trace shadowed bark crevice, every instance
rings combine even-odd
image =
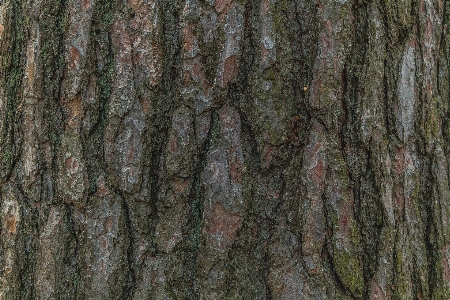
[[[198,251],[202,242],[201,237],[202,229],[204,225],[203,216],[204,189],[202,185],[202,177],[207,161],[207,154],[217,137],[218,125],[218,111],[214,109],[211,113],[210,127],[205,139],[201,145],[199,145],[193,170],[193,181],[189,196],[189,218],[186,226],[183,230],[183,235],[187,237],[182,249],[183,257],[183,265],[184,269],[182,282],[188,287],[184,297],[191,299],[200,299],[200,294],[198,280],[199,280],[198,261]]]
[[[124,216],[127,229],[127,233],[129,237],[129,242],[126,252],[127,250],[126,256],[127,254],[128,267],[126,279],[126,284],[125,288],[122,293],[122,299],[132,299],[133,297],[136,286],[136,273],[134,269],[134,259],[133,255],[135,244],[133,240],[134,238],[132,223],[130,218],[129,207],[127,204],[124,196],[121,196],[122,200],[122,208],[124,212]]]
[[[3,99],[3,105],[1,114],[2,118],[1,131],[0,176],[1,182],[6,182],[10,180],[21,149],[20,138],[21,136],[16,127],[14,122],[20,122],[20,113],[16,111],[18,106],[21,101],[20,96],[23,90],[22,83],[22,78],[24,74],[25,59],[23,54],[26,45],[26,41],[28,33],[24,19],[24,8],[20,3],[14,1],[4,17],[6,30],[5,38],[1,40],[1,75],[0,84],[2,85]]]

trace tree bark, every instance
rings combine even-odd
[[[0,299],[264,299],[268,300],[323,299],[450,299],[450,81],[449,70],[450,48],[450,0],[126,0],[2,0],[0,10]]]

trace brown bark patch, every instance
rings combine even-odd
[[[369,299],[372,300],[383,300],[387,299],[384,295],[384,294],[381,288],[375,280],[372,280],[370,290],[370,294]]]
[[[150,111],[150,107],[149,102],[145,99],[141,97],[139,97],[139,99],[141,106],[142,110],[146,116],[147,115],[148,115]]]
[[[193,31],[194,26],[191,24],[187,24],[189,25],[184,26],[182,30],[183,36],[183,46],[184,50],[188,53],[191,53],[193,50],[195,41],[195,36],[192,31]]]
[[[79,162],[72,156],[65,158],[65,167],[69,174],[72,174],[77,172],[79,167]]]
[[[27,75],[28,81],[29,83],[33,82],[35,77],[35,73],[36,69],[35,64],[34,62],[30,62],[30,65],[29,63],[26,73],[27,71]]]
[[[223,86],[226,86],[236,75],[238,70],[237,65],[237,60],[235,55],[233,55],[225,59],[224,63],[223,82]]]
[[[314,81],[312,88],[312,94],[310,99],[310,103],[316,107],[321,108],[321,99],[320,101],[322,88],[323,85],[321,80],[318,76]]]
[[[232,244],[240,227],[242,223],[242,219],[239,213],[232,213],[228,211],[219,203],[215,203],[213,208],[211,211],[208,206],[206,210],[207,216],[207,232],[212,238],[213,249],[225,250],[228,246]]]
[[[343,210],[343,214],[342,215],[339,219],[339,224],[340,230],[348,234],[351,233],[351,224],[350,219],[349,212],[346,208],[346,210]]]
[[[191,64],[191,76],[197,83],[201,83],[205,81],[205,76],[202,69],[202,65],[199,57],[198,57],[194,59]]]
[[[262,163],[263,167],[268,168],[270,165],[273,158],[273,155],[276,149],[277,148],[269,144],[266,144],[263,149],[262,159]]]
[[[53,157],[51,144],[49,142],[45,142],[42,147],[44,150],[45,161],[47,164],[47,166],[51,166],[52,165]]]
[[[4,30],[4,25],[0,23],[0,34],[1,36]]]
[[[97,190],[96,195],[100,197],[103,197],[109,194],[110,194],[110,192],[106,184],[105,180],[103,176],[100,176],[96,183]]]
[[[6,267],[4,272],[4,276],[5,276],[11,273],[12,271],[13,270],[9,267]]]
[[[230,177],[232,182],[240,184],[242,182],[243,168],[242,164],[237,160],[239,159],[235,159],[230,163],[229,168],[230,166]]]
[[[169,142],[169,148],[170,152],[174,154],[175,153],[176,153],[178,148],[177,143],[177,138],[173,133],[170,135]]]
[[[311,169],[310,172],[310,178],[315,184],[319,184],[323,183],[325,172],[325,163],[323,158],[319,154],[321,151],[323,147],[323,143],[319,142],[317,142],[312,151],[310,157],[306,157],[306,159],[310,159],[314,161],[315,159],[316,163]]]
[[[405,204],[405,199],[403,186],[401,184],[397,184],[396,187],[396,200],[394,209],[397,211],[399,216],[403,217]]]
[[[142,4],[142,0],[128,0],[127,3],[130,8],[134,10],[138,10],[140,5]]]
[[[107,216],[103,223],[103,229],[101,233],[100,231],[100,235],[104,235],[107,234],[113,230],[114,222],[114,220],[112,216]],[[107,250],[107,243],[108,245],[106,238],[105,241],[105,245],[103,250]]]
[[[16,216],[10,213],[8,213],[5,217],[5,222],[4,227],[6,228],[6,232],[9,234],[16,234],[16,225],[17,221],[18,221]]]
[[[311,171],[312,173],[312,180],[317,184],[322,183],[322,182],[324,178],[324,174],[325,168],[324,163],[322,159],[319,159],[317,162],[316,167],[315,165]]]
[[[263,43],[259,44],[261,45],[261,58],[263,62],[266,62],[268,58],[268,56],[270,52],[270,50],[265,47]]]
[[[80,124],[83,112],[83,105],[81,96],[77,96],[69,102],[67,107],[69,112],[69,123],[68,121],[69,126],[73,128],[78,127],[79,123]]]
[[[262,15],[266,15],[269,11],[270,4],[269,0],[262,0],[261,3],[261,13]]]
[[[233,1],[231,0],[216,0],[215,3],[215,9],[218,14],[224,14],[232,7],[233,3]]]
[[[185,180],[175,180],[173,181],[173,185],[175,192],[180,193],[184,192],[188,186],[189,182],[189,180],[187,179]]]
[[[71,47],[69,54],[69,67],[72,69],[76,69],[79,67],[79,63],[81,59],[81,55],[79,51],[74,47]]]
[[[404,148],[397,148],[395,152],[396,163],[395,164],[395,171],[397,175],[399,175],[404,172],[405,164],[405,155],[406,149]]]
[[[229,165],[230,174],[230,178],[232,182],[237,184],[241,184],[244,171],[244,168],[243,163],[240,156],[241,150],[242,149],[231,147],[230,151],[231,157]]]
[[[135,157],[134,149],[131,146],[128,150],[127,154],[126,155],[126,162],[133,162]]]
[[[240,127],[240,123],[239,114],[233,109],[229,107],[224,107],[219,111],[219,115],[221,123],[223,124],[223,129],[222,127],[221,133],[225,134],[230,131],[234,131],[238,129]]]
[[[92,1],[90,0],[81,0],[81,7],[83,11],[86,11],[91,8],[92,4]]]
[[[130,39],[130,36],[124,24],[119,22],[119,19],[114,23],[113,28],[114,36],[113,40],[114,48],[118,49],[118,54],[117,61],[120,66],[121,71],[118,72],[124,72],[125,67],[132,66],[132,57],[131,55],[132,43]]]
[[[325,224],[324,220],[322,199],[318,197],[314,197],[314,199],[311,199],[311,206],[309,210],[303,230],[302,243],[303,253],[307,256],[316,254],[320,253],[325,240]]]
[[[267,197],[268,195],[269,199],[278,199],[280,196],[280,191],[275,189],[269,189],[267,192]]]

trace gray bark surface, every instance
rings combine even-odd
[[[5,0],[0,3],[0,299],[231,299],[256,300],[383,299],[450,300],[450,74],[449,0],[77,0]]]

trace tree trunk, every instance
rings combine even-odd
[[[0,7],[0,299],[264,299],[268,300],[323,299],[450,299],[450,74],[449,0],[316,0],[3,0]]]

